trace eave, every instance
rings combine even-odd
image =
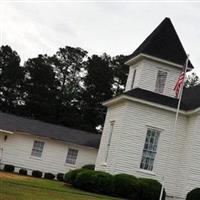
[[[132,58],[125,62],[126,65],[130,66],[138,62],[139,61],[143,60],[141,59],[145,59],[145,58],[150,60],[159,62],[165,64],[176,67],[177,68],[182,69],[183,67],[184,66],[176,63],[175,63],[162,59],[152,56],[146,54],[140,53],[140,54]]]
[[[107,107],[113,106],[113,105],[121,103],[127,101],[135,102],[139,103],[153,107],[154,107],[168,111],[170,111],[176,113],[178,109],[167,106],[156,103],[155,103],[148,101],[133,97],[131,97],[123,94],[117,97],[104,102],[103,105]],[[195,108],[197,109],[187,111],[183,110],[179,110],[179,113],[185,115],[200,114],[200,106],[199,108]]]

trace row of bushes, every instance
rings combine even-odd
[[[158,181],[150,179],[141,178],[137,178],[133,176],[125,174],[112,175],[108,173],[98,171],[94,171],[86,169],[78,169],[69,172],[65,174],[64,181],[72,185],[77,188],[92,192],[115,196],[133,200],[158,200],[160,195],[161,185]],[[163,200],[165,199],[165,191],[163,195]]]
[[[199,200],[200,198],[200,188],[196,188],[194,189],[187,194],[186,200]]]
[[[56,176],[56,179],[60,181],[64,181],[64,175],[63,173],[59,173],[55,176],[54,174],[50,173],[44,173],[44,178],[47,179],[53,180]],[[5,165],[3,170],[7,172],[14,172],[15,168],[13,165]],[[34,177],[41,178],[43,174],[41,171],[37,170],[33,170],[32,172],[32,176]],[[23,168],[19,170],[19,174],[22,175],[26,176],[27,174],[27,170]]]

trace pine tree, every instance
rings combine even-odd
[[[49,62],[48,56],[46,55],[39,55],[38,57],[30,59],[25,63],[26,78],[25,81],[25,92],[26,96],[25,101],[26,107],[28,114],[35,118],[40,119],[42,119],[46,121],[53,121],[55,113],[55,107],[57,99],[57,91],[58,83],[56,82],[55,75],[53,68]]]
[[[2,110],[10,112],[15,112],[16,108],[17,107],[23,102],[23,98],[22,87],[24,79],[24,73],[23,69],[20,65],[20,58],[16,51],[12,50],[11,47],[7,46],[1,46],[0,49],[0,106],[1,110]]]

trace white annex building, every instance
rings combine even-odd
[[[145,40],[135,51],[126,62],[130,67],[125,93],[104,103],[107,108],[107,113],[99,150],[96,163],[96,170],[102,170],[113,174],[122,173],[132,174],[138,177],[144,177],[156,179],[162,183],[162,177],[165,176],[164,185],[169,200],[172,196],[175,200],[185,199],[187,193],[193,189],[200,186],[200,86],[184,89],[182,101],[175,134],[173,134],[176,111],[178,101],[173,90],[177,79],[182,71],[187,56],[176,32],[169,18],[165,18],[162,22]],[[190,61],[187,68],[192,69],[192,65]]]
[[[15,166],[16,173],[19,169],[23,168],[27,169],[29,174],[31,174],[32,170],[39,170],[43,172],[50,172],[56,175],[58,173],[65,173],[70,170],[76,169],[88,164],[95,164],[100,140],[100,135],[56,125],[43,122],[36,120],[21,117],[10,114],[0,112],[0,169],[2,169],[5,164],[10,164]]]

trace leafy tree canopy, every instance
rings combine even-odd
[[[53,56],[43,55],[38,55],[37,57],[28,59],[23,66],[20,66],[20,58],[16,51],[12,50],[10,46],[2,46],[0,49],[0,109],[9,112],[15,113],[42,120],[92,132],[97,132],[101,131],[104,121],[106,109],[101,103],[123,92],[126,81],[128,72],[128,67],[124,63],[126,56],[121,55],[112,57],[105,53],[101,56],[93,55],[89,57],[87,51],[82,49],[68,46],[59,49]]]
[[[11,47],[7,46],[1,46],[0,49],[0,109],[5,110],[10,112],[14,112],[14,110],[18,104],[22,101],[21,96],[22,94],[21,87],[23,83],[24,77],[24,73],[23,69],[20,65],[20,58],[16,51],[12,50]]]

